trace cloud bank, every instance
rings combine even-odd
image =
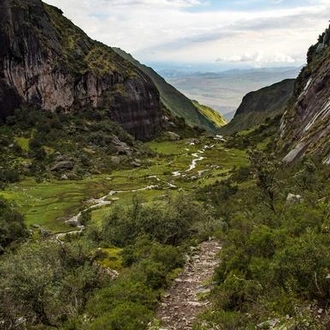
[[[109,45],[119,47],[130,53],[143,63],[158,62],[205,63],[224,63],[239,64],[243,63],[255,66],[290,65],[299,65],[304,64],[308,47],[316,42],[318,35],[322,33],[328,24],[330,4],[323,0],[289,0],[275,0],[269,1],[245,0],[113,0],[48,0],[47,2],[62,9],[65,15],[84,30],[93,38]]]

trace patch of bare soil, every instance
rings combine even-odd
[[[214,240],[210,240],[200,244],[195,254],[187,258],[187,261],[182,273],[175,280],[164,296],[163,300],[157,311],[156,316],[161,322],[161,328],[158,330],[189,330],[193,328],[193,323],[197,315],[205,310],[209,304],[208,299],[200,299],[210,291],[210,280],[218,263],[217,255],[221,248],[220,243]]]

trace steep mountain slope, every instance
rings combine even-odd
[[[54,7],[44,4],[39,0],[0,0],[0,7],[0,119],[12,114],[15,108],[24,103],[51,111],[66,112],[81,111],[99,108],[107,110],[108,116],[137,138],[143,140],[149,139],[159,132],[162,115],[158,90],[147,75],[120,56],[110,48],[98,42],[92,40],[82,31],[65,18],[60,10]]]
[[[214,131],[218,126],[203,113],[193,102],[167,82],[151,68],[142,64],[136,60],[129,54],[119,48],[111,48],[121,56],[143,71],[143,72],[149,76],[159,91],[161,100],[164,106],[169,110],[175,115],[184,118],[187,124],[204,128],[208,130]]]
[[[330,50],[329,46],[330,38],[330,29],[328,28],[319,38],[318,42],[309,48],[307,55],[307,66],[303,68],[297,80],[294,93],[294,104],[288,107],[281,122],[279,148],[286,153],[284,160],[286,162],[291,162],[299,158],[305,154],[316,154],[321,155],[326,163],[330,163],[330,147],[329,143],[330,133],[330,79]]]
[[[243,98],[242,102],[237,110],[233,119],[225,126],[221,129],[221,133],[228,134],[236,132],[243,129],[248,129],[264,122],[266,118],[272,118],[281,113],[283,113],[285,107],[293,92],[294,84],[295,79],[287,79],[282,81],[247,94]]]
[[[214,126],[218,128],[221,127],[222,127],[227,124],[227,122],[225,118],[219,113],[210,107],[200,104],[198,101],[194,100],[193,99],[193,103],[199,111],[200,112],[213,123]]]

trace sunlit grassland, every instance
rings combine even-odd
[[[91,178],[79,181],[57,181],[38,183],[31,179],[26,180],[9,187],[4,191],[0,191],[0,196],[5,198],[14,203],[16,207],[25,217],[26,225],[39,225],[53,231],[69,230],[64,224],[64,220],[77,213],[84,201],[92,197],[97,197],[104,193],[109,187],[110,183],[103,176],[96,178]]]
[[[110,248],[104,248],[101,250],[103,254],[103,258],[101,258],[97,261],[103,266],[108,268],[112,270],[121,271],[123,267],[122,264],[122,257],[120,256],[120,252],[123,251],[119,248],[114,247]]]
[[[35,224],[54,232],[71,230],[63,222],[88,207],[87,201],[92,198],[99,198],[113,191],[118,193],[107,198],[117,204],[125,205],[131,201],[133,193],[138,194],[144,201],[153,201],[161,199],[167,194],[174,195],[181,191],[193,191],[197,188],[227,177],[232,168],[246,165],[247,161],[244,150],[226,149],[221,142],[201,138],[199,143],[193,144],[188,139],[177,141],[151,142],[147,145],[156,153],[155,157],[145,160],[141,167],[123,170],[115,170],[108,174],[97,175],[77,181],[65,180],[55,180],[48,182],[37,183],[32,179],[27,179],[8,187],[5,191],[1,191],[0,195],[14,203],[19,211],[25,215],[27,226]],[[93,222],[100,224],[102,220],[109,212],[112,205],[92,210],[92,218]],[[204,153],[198,153],[205,158],[197,162],[194,169],[187,171],[195,156],[193,155],[203,149],[207,145],[213,148],[205,149]],[[172,175],[176,171],[180,172],[181,176]],[[153,189],[145,189],[150,186]]]
[[[149,148],[155,152],[162,155],[179,155],[185,152],[188,152],[187,148],[188,150],[189,148],[189,152],[195,152],[198,150],[199,146],[195,144],[191,144],[193,143],[186,139],[182,139],[184,140],[174,141],[164,141],[160,142],[154,141],[146,143]]]

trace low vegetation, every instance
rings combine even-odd
[[[180,271],[191,246],[212,236],[221,240],[223,245],[220,255],[221,262],[214,275],[214,287],[210,295],[212,306],[196,320],[195,329],[294,329],[325,329],[329,321],[328,312],[329,290],[329,177],[327,169],[318,159],[306,159],[292,167],[286,167],[270,152],[276,119],[254,129],[234,135],[224,142],[209,136],[171,141],[158,140],[140,146],[119,130],[115,135],[142,156],[138,166],[105,167],[99,159],[83,165],[69,135],[71,129],[77,134],[84,148],[92,149],[98,157],[110,157],[105,151],[109,146],[102,142],[110,131],[111,123],[94,121],[95,113],[87,120],[78,116],[70,127],[65,121],[57,132],[65,142],[61,145],[47,135],[56,127],[47,130],[43,126],[58,119],[59,114],[46,115],[26,113],[27,122],[14,117],[1,127],[3,168],[2,190],[0,204],[0,242],[2,255],[0,261],[0,300],[6,302],[0,306],[0,321],[5,329],[112,329],[116,330],[147,329],[154,316],[155,310],[165,289]],[[82,169],[75,180],[60,178],[50,170],[52,153],[68,154]],[[86,228],[82,233],[60,238],[53,233],[74,230],[63,221],[94,204],[90,199],[104,196],[113,191],[107,198],[113,204],[86,211],[81,219]],[[102,140],[95,139],[96,127],[102,132]],[[30,168],[34,161],[39,167],[38,175]],[[193,159],[199,159],[192,168]],[[37,123],[33,128],[29,121]]]
[[[328,211],[329,205],[328,195],[329,179],[326,168],[315,160],[305,159],[295,168],[285,169],[273,158],[261,152],[249,152],[250,163],[248,176],[240,176],[241,180],[233,180],[235,176],[225,185],[218,184],[203,190],[202,199],[205,193],[215,197],[211,198],[212,204],[219,210],[219,216],[226,223],[220,264],[215,275],[216,286],[212,293],[213,307],[200,318],[196,329],[208,329],[216,327],[223,329],[255,329],[258,324],[258,329],[325,329],[329,323],[328,310],[329,292],[328,288],[329,274],[329,261],[328,247],[330,242],[328,233],[329,221]],[[247,179],[249,184],[245,185]]]

